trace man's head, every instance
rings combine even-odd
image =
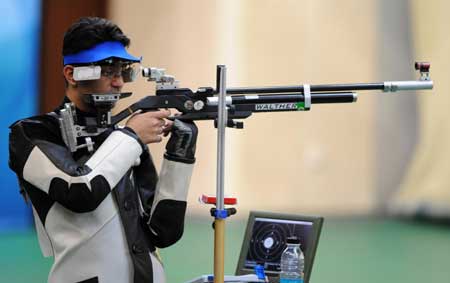
[[[91,107],[83,102],[82,96],[86,94],[95,93],[117,93],[121,91],[124,82],[133,81],[134,70],[131,65],[138,62],[142,59],[130,55],[126,50],[130,43],[130,39],[126,36],[118,26],[106,19],[94,17],[88,17],[80,19],[71,26],[64,35],[63,48],[64,65],[63,72],[67,85],[66,93],[76,106],[86,111],[92,111]]]

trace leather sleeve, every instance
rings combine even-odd
[[[83,164],[78,164],[74,159],[71,153],[55,134],[55,129],[38,120],[22,120],[12,125],[9,138],[9,164],[12,170],[16,172],[18,177],[39,190],[41,194],[46,194],[52,200],[75,212],[86,212],[95,210],[128,170],[140,162],[140,156],[143,151],[141,146],[134,136],[123,129],[113,131],[93,155]]]
[[[151,241],[156,246],[162,248],[172,245],[180,239],[184,230],[184,221],[187,203],[187,195],[194,164],[188,164],[169,160],[164,158],[157,185],[151,212],[148,224],[149,225]]]

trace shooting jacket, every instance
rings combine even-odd
[[[138,283],[165,282],[162,265],[154,254],[155,247],[164,248],[174,243],[182,236],[186,206],[186,200],[193,164],[187,164],[164,159],[159,179],[153,162],[146,145],[143,145],[132,130],[128,128],[110,130],[93,138],[95,150],[91,154],[85,149],[79,149],[74,154],[64,145],[57,118],[62,105],[52,113],[20,120],[10,126],[10,167],[17,174],[21,190],[31,202],[39,241],[44,256],[54,256],[54,262],[49,275],[48,282],[53,283],[97,282],[104,283]],[[81,123],[90,115],[77,110],[77,120]]]

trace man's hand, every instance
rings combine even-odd
[[[166,149],[165,158],[175,161],[180,162],[187,163],[191,164],[195,162],[195,153],[198,130],[196,126],[193,121],[181,121],[176,119],[171,126],[171,135],[169,141],[167,142]]]
[[[132,129],[139,137],[144,144],[154,143],[158,143],[162,141],[162,137],[171,127],[172,123],[168,123],[165,119],[170,116],[170,110],[160,110],[156,111],[147,112],[140,114],[135,114],[127,121],[126,126]]]

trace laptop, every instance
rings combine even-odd
[[[279,282],[280,264],[281,255],[286,247],[286,238],[290,236],[296,236],[300,239],[301,245],[300,247],[304,254],[305,258],[304,283],[309,283],[315,255],[320,235],[323,222],[323,217],[295,215],[291,214],[283,214],[255,211],[251,211],[249,217],[236,271],[236,275],[241,275],[254,273],[254,266],[259,265],[264,266],[265,274],[269,278],[269,282]]]

